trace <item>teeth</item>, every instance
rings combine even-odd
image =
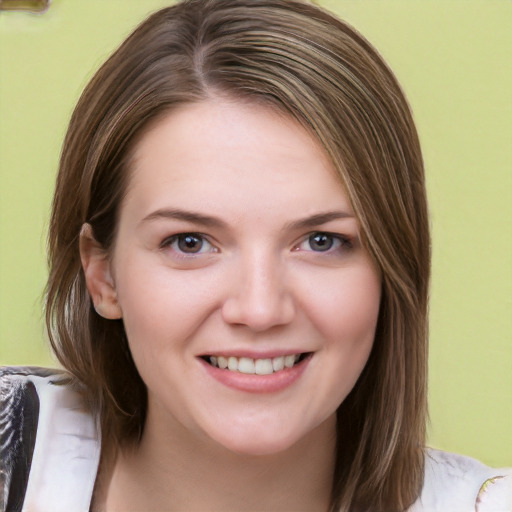
[[[284,357],[277,357],[272,360],[273,371],[279,371],[283,369],[284,367]]]
[[[243,357],[239,359],[238,364],[238,371],[242,373],[250,374],[254,374],[255,372],[255,363],[253,359]],[[232,359],[237,359],[235,358],[229,358]],[[232,369],[231,366],[230,369]]]
[[[227,358],[222,356],[210,356],[209,361],[214,366],[223,369],[228,369],[231,371],[236,371],[247,374],[268,375],[282,370],[286,368],[291,368],[300,360],[300,354],[281,356],[270,359],[254,359],[246,357],[242,357],[238,358],[233,356]]]
[[[284,365],[288,368],[294,367],[293,366],[295,362],[295,356],[293,355],[289,355],[284,357]]]
[[[274,370],[273,368],[273,364],[271,359],[257,359],[255,365],[255,373],[259,375],[267,375],[272,374]]]

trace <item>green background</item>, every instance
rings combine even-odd
[[[431,299],[430,404],[431,416],[430,445],[471,455],[495,466],[512,464],[512,75],[510,61],[512,46],[512,2],[505,0],[326,0],[319,2],[353,24],[381,51],[403,84],[415,114],[425,156],[433,233],[433,278]],[[151,11],[170,3],[163,0],[54,0],[46,14],[0,13],[0,364],[55,365],[46,347],[41,302],[46,275],[45,241],[52,190],[61,144],[73,106],[91,74],[139,21]]]

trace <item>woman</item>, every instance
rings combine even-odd
[[[306,3],[280,0],[190,0],[160,11],[143,23],[100,69],[85,90],[75,110],[63,148],[50,229],[50,273],[47,302],[47,321],[52,345],[67,374],[6,371],[8,410],[28,411],[6,431],[24,442],[10,444],[4,480],[4,507],[49,510],[475,510],[506,510],[511,477],[465,458],[425,450],[427,317],[430,248],[422,159],[413,119],[396,79],[373,48],[351,28],[324,11]]]

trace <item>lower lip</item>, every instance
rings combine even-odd
[[[219,382],[228,387],[241,391],[252,393],[271,393],[283,390],[290,386],[298,380],[304,372],[312,357],[311,355],[306,358],[291,368],[286,368],[277,372],[267,375],[246,374],[219,368],[212,366],[202,359],[199,360],[209,375]]]

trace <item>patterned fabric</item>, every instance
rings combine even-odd
[[[34,512],[89,512],[99,462],[101,441],[97,426],[90,413],[85,409],[80,395],[67,385],[65,374],[51,370],[28,368],[0,368],[0,512],[15,512],[23,510]],[[512,469],[492,469],[471,458],[435,450],[427,450],[424,487],[421,496],[408,512],[512,512]]]
[[[1,387],[0,404],[0,510],[21,510],[26,489],[33,455],[39,412],[39,399],[33,382],[25,378],[17,378],[32,375],[47,377],[55,373],[50,370],[35,368],[5,368],[0,370]]]
[[[421,496],[415,504],[410,508],[409,512],[512,512],[512,468],[493,469],[472,458],[436,450],[428,450],[426,460],[424,487]]]
[[[34,512],[85,512],[89,511],[99,460],[101,442],[96,423],[84,404],[80,394],[67,385],[69,381],[63,372],[36,368],[0,368],[0,512],[15,512],[23,510]]]
[[[0,423],[0,459],[2,463],[0,470],[0,505],[1,509],[17,510],[21,508],[23,497],[25,493],[32,457],[35,440],[35,433],[39,411],[39,401],[32,382],[16,382],[5,389],[1,396]]]

